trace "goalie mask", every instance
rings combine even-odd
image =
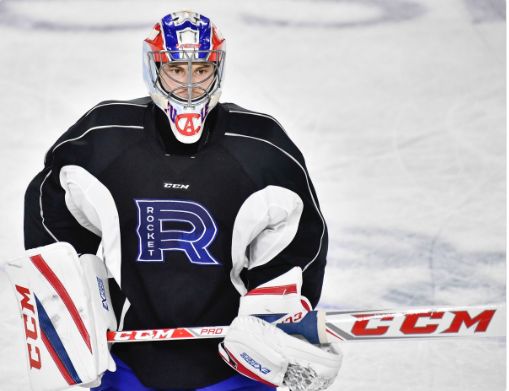
[[[143,43],[143,71],[144,81],[151,97],[155,104],[167,114],[173,132],[178,141],[188,144],[198,141],[201,136],[208,113],[215,107],[218,102],[222,89],[222,82],[224,75],[225,48],[226,42],[219,31],[207,17],[187,10],[170,14],[164,17],[154,27],[150,35]]]

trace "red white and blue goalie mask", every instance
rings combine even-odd
[[[178,141],[188,144],[197,142],[201,137],[207,115],[217,104],[222,91],[222,83],[224,76],[224,67],[226,43],[220,32],[207,17],[194,12],[188,11],[180,11],[168,15],[155,25],[150,35],[143,43],[143,72],[144,80],[150,95],[155,104],[167,114],[172,130]],[[209,74],[204,78],[198,78],[193,72],[193,65],[200,65],[208,64]],[[166,70],[173,65],[181,67],[186,73],[185,78],[179,80]]]

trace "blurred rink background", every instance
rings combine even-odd
[[[226,84],[222,100],[275,116],[302,150],[329,226],[330,244],[327,270],[320,307],[327,309],[375,309],[435,305],[467,305],[506,302],[506,16],[504,0],[369,0],[145,1],[0,0],[1,204],[0,246],[2,262],[23,252],[22,228],[23,198],[27,184],[43,166],[44,154],[54,141],[92,106],[106,99],[130,99],[146,95],[141,73],[141,43],[158,19],[169,12],[189,7],[211,18],[227,39]],[[381,342],[344,345],[345,361],[332,390],[462,390],[504,390],[506,379],[506,341],[502,339]],[[5,273],[0,267],[0,391],[28,391],[24,337],[15,297]]]

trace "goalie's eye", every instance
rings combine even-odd
[[[168,64],[164,66],[163,67],[163,75],[167,74],[169,76],[176,79],[181,80],[186,78],[187,70],[181,65]]]

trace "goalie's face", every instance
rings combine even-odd
[[[173,62],[162,65],[159,73],[161,85],[166,92],[179,98],[188,99],[190,95],[193,100],[202,96],[207,93],[214,79],[215,67],[209,63],[184,63]]]

